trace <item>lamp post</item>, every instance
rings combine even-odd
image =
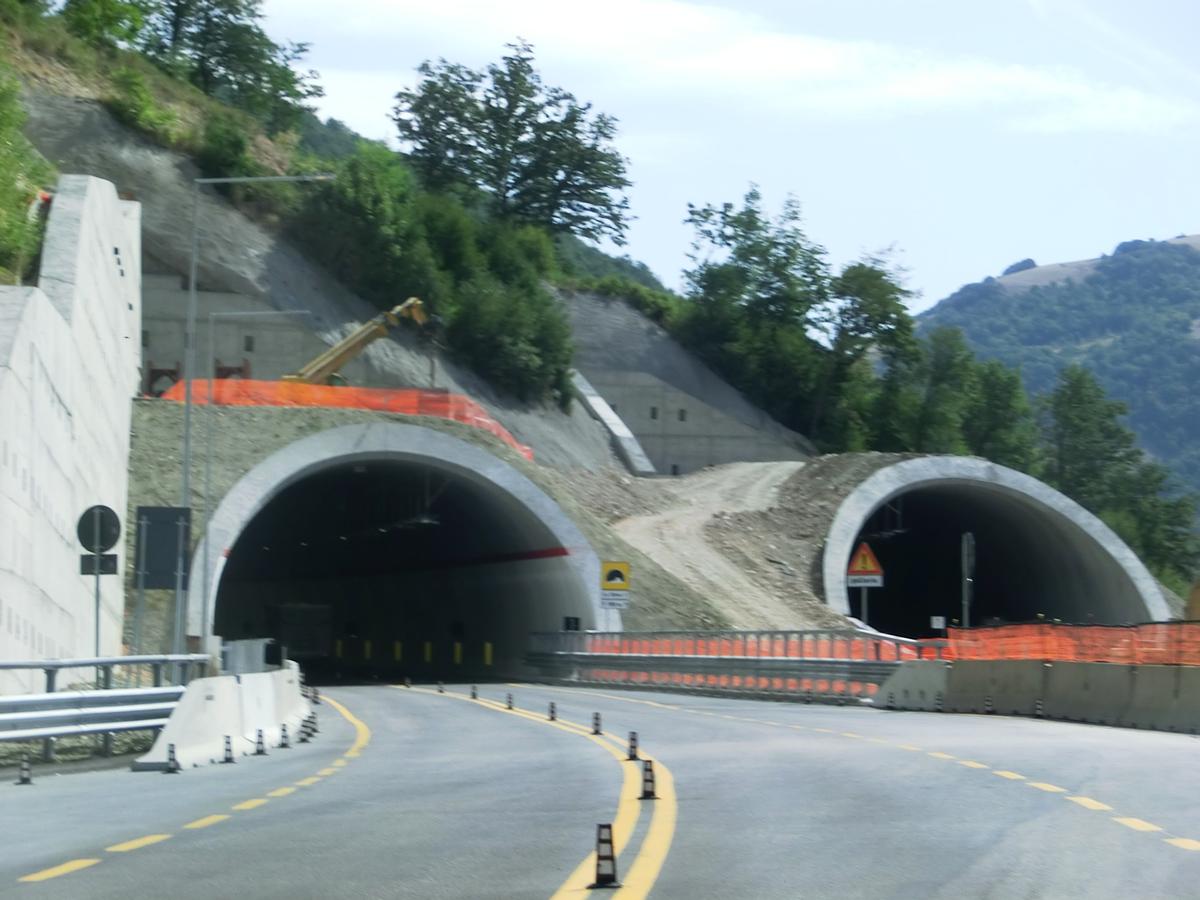
[[[196,284],[199,241],[199,190],[201,185],[263,183],[284,183],[328,181],[335,177],[330,174],[292,176],[253,176],[198,178],[193,179],[191,252],[189,271],[189,291],[185,333],[184,388],[184,417],[182,445],[181,508],[190,508],[191,428],[192,408],[192,382],[195,372],[195,360],[197,305],[198,301]],[[173,653],[184,653],[187,613],[184,604],[183,577],[187,548],[180,540],[176,563],[175,608],[175,633],[173,637]]]
[[[212,518],[211,502],[212,446],[214,433],[216,364],[215,347],[215,323],[218,318],[238,319],[311,316],[311,312],[307,310],[286,311],[222,311],[209,313],[208,350],[209,348],[206,425],[204,485],[203,489],[204,533],[202,562],[203,582],[201,627],[206,629],[209,612],[210,578],[209,569],[210,555],[208,528]]]

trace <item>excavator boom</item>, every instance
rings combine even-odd
[[[294,373],[282,376],[284,381],[314,384],[327,384],[337,377],[339,370],[362,353],[369,344],[387,335],[391,329],[398,326],[402,318],[409,318],[422,327],[428,322],[428,316],[421,301],[412,296],[404,302],[365,323]]]

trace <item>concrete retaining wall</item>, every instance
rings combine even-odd
[[[879,707],[912,710],[937,710],[936,698],[944,692],[943,707],[946,712],[984,713],[988,711],[1006,715],[1040,715],[1052,719],[1200,734],[1200,668],[1167,666],[1136,666],[1096,663],[1027,661],[961,661],[953,663],[918,661],[903,663],[880,687],[874,703]]]
[[[184,769],[217,762],[223,758],[225,737],[230,736],[235,759],[254,752],[258,729],[262,730],[265,744],[272,748],[280,743],[282,725],[286,724],[291,742],[298,738],[300,725],[310,712],[310,706],[300,690],[299,667],[289,660],[285,668],[271,672],[237,676],[222,676],[193,680],[149,752],[134,762],[134,771],[163,770],[167,764],[169,744],[174,744],[178,761]]]
[[[79,574],[79,547],[74,528],[81,513],[93,504],[105,504],[124,516],[127,496],[131,399],[138,389],[140,356],[140,206],[120,199],[111,183],[84,176],[65,176],[60,180],[49,217],[37,288],[0,288],[0,659],[87,657],[95,655],[93,580]],[[121,575],[101,578],[101,655],[119,654],[123,604]],[[0,673],[0,694],[32,690],[41,673]],[[124,557],[118,544],[118,572],[124,569]]]

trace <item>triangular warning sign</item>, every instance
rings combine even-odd
[[[847,573],[852,576],[858,575],[869,576],[883,576],[882,568],[876,557],[867,543],[862,541],[853,556]]]

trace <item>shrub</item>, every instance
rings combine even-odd
[[[142,74],[134,69],[122,67],[112,75],[113,92],[107,99],[106,104],[116,117],[125,124],[142,132],[162,143],[170,145],[176,141],[177,118],[171,111],[157,104]]]

